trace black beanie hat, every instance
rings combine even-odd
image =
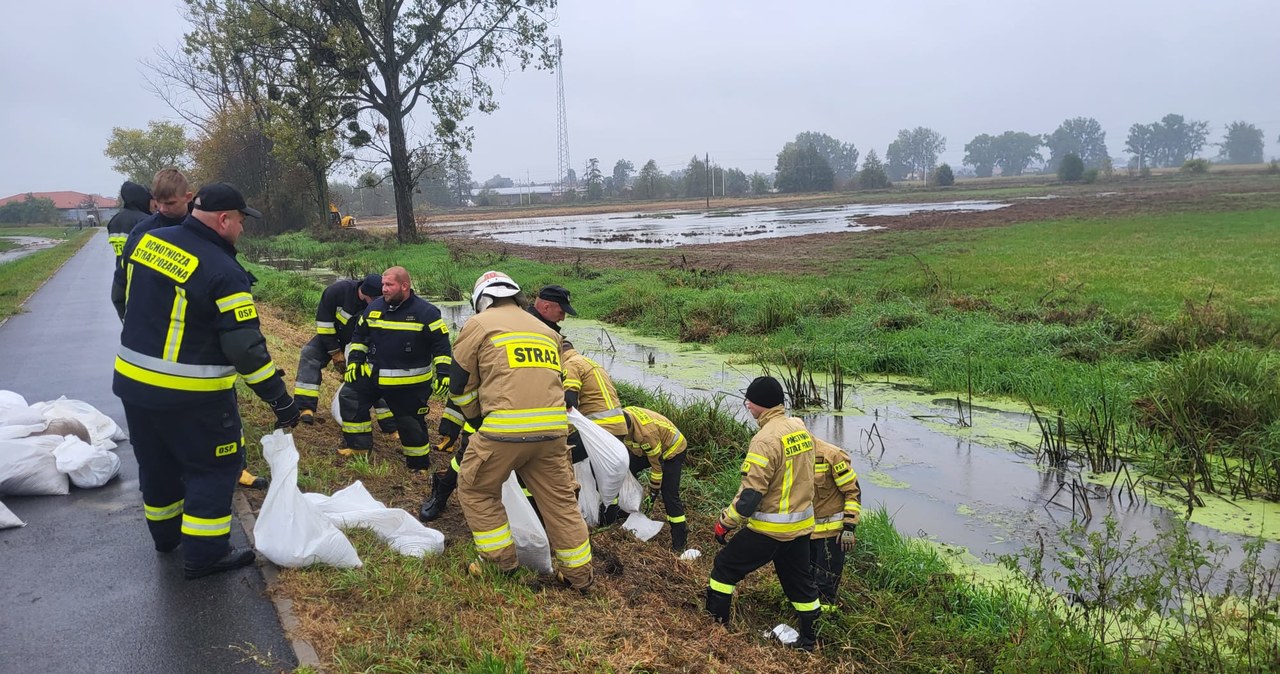
[[[762,376],[754,379],[747,388],[744,394],[747,400],[763,408],[772,408],[784,404],[784,393],[781,384],[774,378],[770,376]]]
[[[368,274],[363,280],[360,285],[360,291],[365,295],[371,298],[375,299],[382,296],[382,277],[378,274]]]

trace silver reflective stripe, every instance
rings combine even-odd
[[[380,377],[405,377],[425,374],[432,370],[429,365],[428,367],[404,369],[380,369],[378,373]]]
[[[202,365],[190,364],[168,361],[154,357],[145,355],[121,345],[118,350],[118,356],[125,361],[133,365],[161,373],[194,378],[208,378],[213,379],[236,375],[236,369],[230,365]]]
[[[758,512],[751,515],[751,519],[766,522],[783,524],[801,522],[813,516],[813,509],[811,507],[799,512],[782,514],[774,513],[762,513]]]
[[[843,511],[827,517],[815,518],[815,524],[827,524],[839,522],[843,521]]]
[[[295,385],[295,390],[320,391],[320,385],[300,382],[296,382]]]
[[[340,307],[336,311],[336,317],[340,322],[344,324],[349,321],[352,316],[353,315],[346,311]]]
[[[594,420],[618,416],[622,415],[622,410],[619,408],[613,408],[605,411],[584,415],[589,419]]]

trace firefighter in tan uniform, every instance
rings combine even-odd
[[[718,622],[727,623],[730,617],[731,601],[736,584],[751,572],[772,561],[782,589],[799,615],[799,637],[791,646],[812,651],[816,645],[816,623],[820,613],[820,603],[810,564],[810,536],[814,529],[813,482],[815,460],[814,441],[801,420],[785,415],[783,390],[776,378],[757,377],[746,390],[746,407],[761,427],[751,442],[741,469],[741,487],[733,502],[723,510],[715,526],[716,540],[726,546],[716,555],[706,594],[706,609]],[[727,540],[730,531],[744,525],[744,530]]]
[[[513,299],[520,287],[504,273],[491,271],[481,275],[474,286],[472,301],[476,314],[465,323],[454,346],[450,385],[451,400],[467,422],[477,429],[461,462],[457,487],[461,506],[480,556],[509,573],[519,565],[510,526],[501,498],[501,487],[513,470],[536,499],[551,547],[558,577],[574,589],[585,590],[592,582],[591,550],[587,529],[573,494],[574,477],[567,456],[566,439],[568,424],[561,383],[560,336],[523,310]],[[471,567],[478,574],[478,562]]]
[[[621,438],[626,435],[627,428],[615,386],[606,370],[593,360],[575,350],[571,342],[564,340],[562,353],[563,367],[563,385],[566,407],[577,408],[579,412],[616,437]]]
[[[627,432],[622,441],[631,454],[630,469],[634,475],[645,469],[649,468],[649,490],[651,499],[661,495],[671,529],[671,549],[678,554],[684,552],[687,544],[687,525],[684,507],[680,497],[680,485],[687,443],[683,435],[668,418],[654,411],[639,407],[631,406],[623,408]]]
[[[814,514],[815,526],[810,541],[810,556],[823,610],[834,610],[845,563],[846,553],[852,550],[856,542],[855,533],[861,512],[861,492],[857,474],[852,468],[846,452],[839,447],[815,438]]]

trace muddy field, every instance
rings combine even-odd
[[[1004,226],[1027,222],[1068,217],[1101,218],[1193,211],[1227,211],[1280,206],[1280,176],[1249,175],[1202,178],[1195,181],[1175,178],[1079,186],[1044,186],[1036,195],[1001,198],[1009,207],[983,212],[925,211],[905,215],[858,218],[860,223],[882,229],[659,248],[619,250],[569,249],[512,244],[472,237],[465,238],[467,252],[493,251],[546,262],[580,262],[585,265],[633,268],[665,268],[674,264],[688,267],[742,269],[762,269],[777,265],[780,255],[785,255],[789,270],[821,273],[834,262],[857,257],[877,258],[900,253],[894,240],[883,233],[907,230],[936,230]],[[750,199],[736,202],[736,206],[806,206],[857,201],[857,194],[802,200],[793,199],[770,203]],[[420,229],[424,235],[450,240],[460,229],[444,221],[433,221]],[[911,193],[912,201],[969,199],[965,192],[940,191]],[[633,203],[607,205],[593,212],[635,211],[644,208]],[[539,216],[585,215],[592,211],[565,208],[563,213],[540,211]],[[362,228],[387,230],[393,222],[362,221]],[[735,207],[732,200],[712,203],[713,211]],[[520,212],[496,213],[494,217],[519,218]],[[480,219],[468,213],[451,213],[452,218]],[[692,202],[667,202],[661,206],[689,206]],[[461,247],[465,242],[456,237],[450,242]]]

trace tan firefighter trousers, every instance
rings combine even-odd
[[[574,495],[575,479],[565,451],[565,438],[538,442],[500,442],[477,433],[473,437],[461,464],[458,480],[459,501],[480,555],[506,571],[514,570],[519,564],[506,512],[501,499],[501,487],[514,469],[536,501],[551,546],[553,563],[569,583],[577,589],[591,584],[591,552],[587,529]]]

